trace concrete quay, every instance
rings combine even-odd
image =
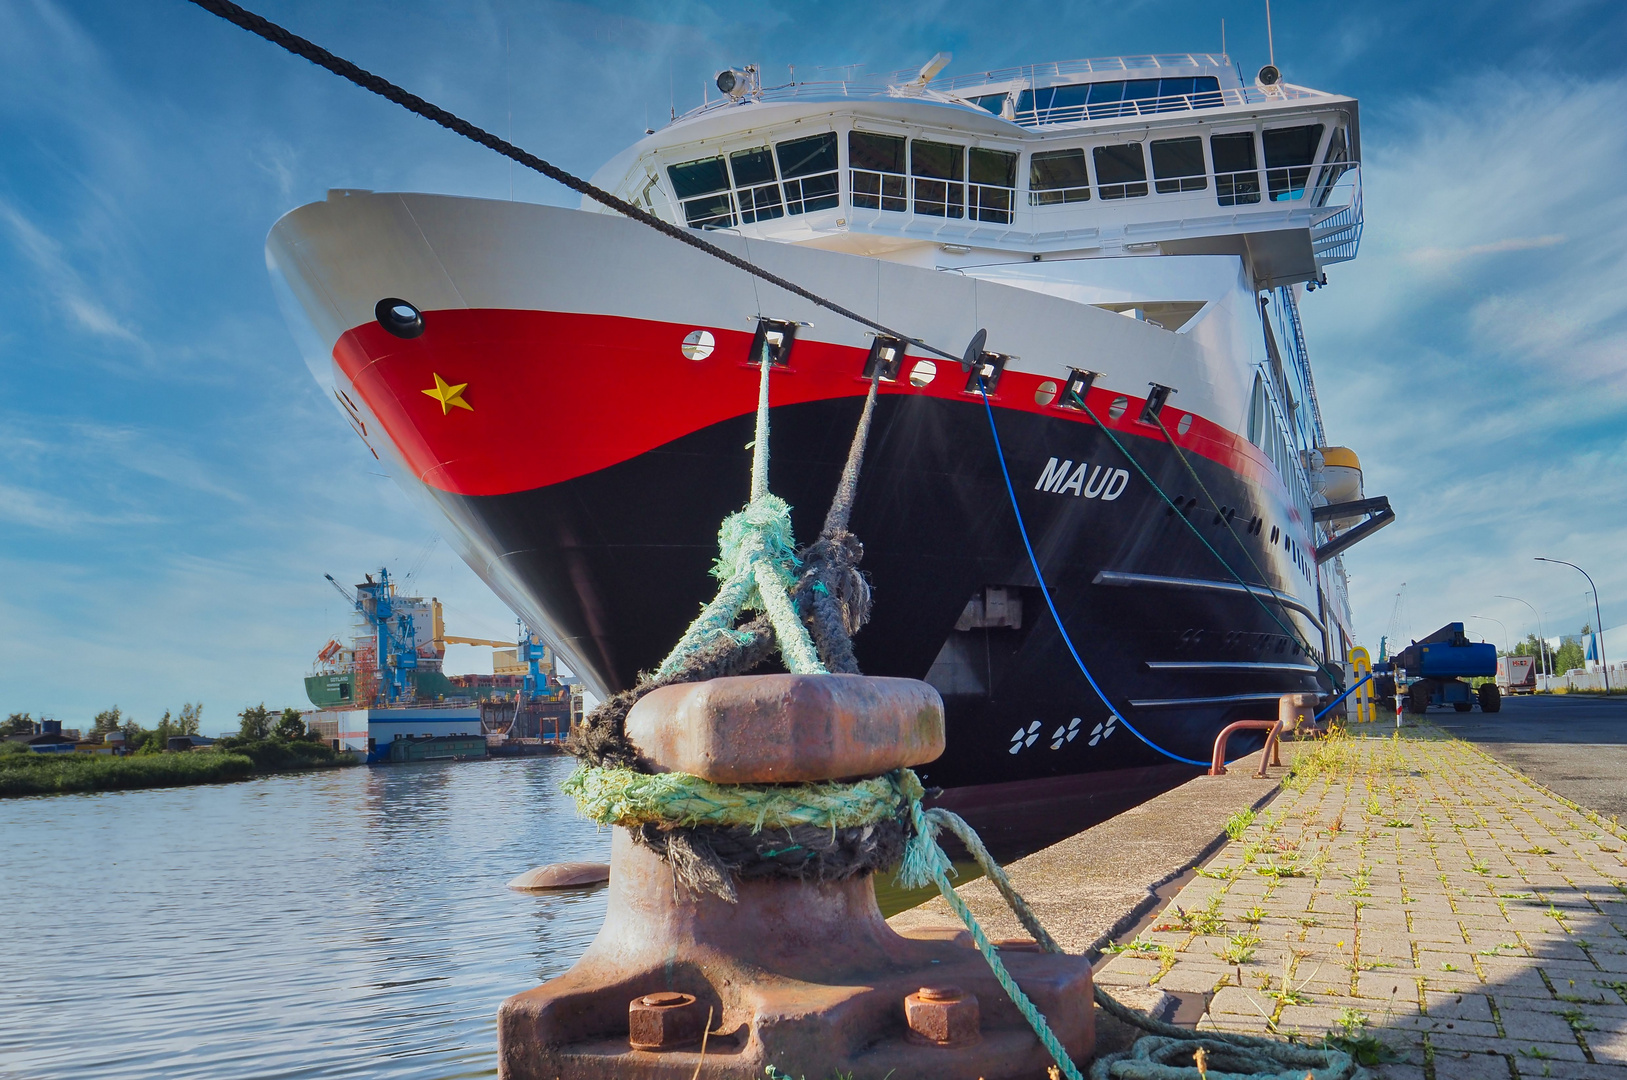
[[[1142,924],[1193,876],[1193,869],[1219,849],[1226,839],[1225,825],[1230,814],[1262,807],[1277,791],[1283,769],[1273,769],[1271,779],[1254,779],[1259,751],[1231,765],[1225,777],[1199,777],[1093,827],[1005,866],[1009,878],[1062,948],[1075,953],[1097,952],[1115,937]],[[993,940],[1028,936],[991,883],[979,876],[956,889]],[[892,916],[888,921],[898,931],[962,926],[942,897]]]
[[[1400,1058],[1374,1070],[1394,1080],[1500,1077],[1627,1078],[1627,843],[1612,822],[1562,799],[1490,756],[1424,720],[1387,739],[1381,725],[1363,725],[1355,736],[1293,747],[1295,765],[1279,796],[1239,839],[1226,845],[1143,932],[1119,936],[1096,979],[1111,992],[1160,989],[1205,1000],[1199,1027],[1316,1039],[1326,1034],[1375,1037]]]

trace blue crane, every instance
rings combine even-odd
[[[368,573],[353,595],[328,574],[324,575],[366,620],[375,632],[378,682],[377,704],[388,705],[412,698],[416,693],[415,673],[418,666],[414,620],[412,615],[395,610],[395,590],[390,581],[387,568],[381,568],[377,581]]]

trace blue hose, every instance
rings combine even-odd
[[[1348,696],[1365,683],[1373,679],[1373,673],[1369,672],[1359,680],[1335,698],[1320,712],[1315,715],[1312,722],[1320,721],[1325,716],[1336,706]]]
[[[1029,560],[1044,598],[1059,632],[1078,668],[1111,715],[1117,718],[1136,738],[1155,751],[1177,762],[1207,768],[1210,762],[1183,757],[1157,745],[1136,729],[1115,709],[1082,660],[1058,613],[1031,544],[1024,520],[1017,501],[987,393],[980,374],[978,386],[985,408],[1008,495]]]

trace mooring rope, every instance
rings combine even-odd
[[[584,816],[600,824],[633,829],[648,823],[677,828],[701,825],[743,827],[757,831],[807,826],[830,830],[873,824],[904,814],[912,827],[896,882],[905,889],[933,885],[966,928],[994,976],[1068,1080],[1084,1079],[1044,1016],[1017,983],[973,913],[949,879],[954,870],[937,837],[946,830],[962,842],[1022,925],[1045,953],[1063,952],[967,822],[947,809],[923,807],[924,787],[912,769],[902,768],[860,782],[740,785],[719,784],[684,773],[643,774],[630,769],[583,765],[562,784]],[[1355,1080],[1363,1075],[1348,1054],[1333,1048],[1297,1047],[1272,1038],[1221,1032],[1198,1032],[1160,1021],[1120,1003],[1098,985],[1094,1000],[1112,1016],[1152,1034],[1137,1041],[1132,1050],[1099,1058],[1091,1070],[1092,1080],[1181,1080],[1199,1076],[1198,1069],[1184,1064],[1199,1045],[1212,1056],[1214,1077],[1303,1080],[1307,1066],[1318,1080]]]
[[[657,669],[657,676],[669,676],[679,671],[711,636],[730,633],[743,609],[759,609],[767,615],[787,665],[794,674],[828,673],[789,596],[798,566],[788,503],[768,491],[770,355],[765,343],[760,364],[760,386],[753,451],[751,497],[746,508],[725,518],[719,530],[720,553],[712,572],[722,584],[714,598],[684,632],[676,646]]]
[[[840,827],[839,820],[873,823],[904,810],[912,828],[899,878],[904,884],[933,882],[967,928],[990,968],[1068,1080],[1084,1080],[1044,1018],[1013,979],[977,921],[948,878],[952,867],[935,838],[944,827],[961,840],[1044,951],[1062,952],[967,823],[946,809],[923,809],[921,781],[907,768],[858,784],[720,786],[685,774],[650,774],[602,765],[582,765],[565,783],[586,815],[607,823],[742,827]],[[789,594],[798,565],[786,503],[767,492],[768,353],[762,359],[751,500],[720,528],[719,590],[653,677],[617,697],[621,717],[642,692],[709,669],[752,666],[770,632],[791,671],[827,672]],[[964,358],[869,319],[679,228],[227,0],[189,0],[194,4],[468,139],[479,143],[659,232],[854,322],[957,363]],[[1354,1080],[1367,1074],[1340,1051],[1303,1049],[1262,1037],[1188,1031],[1125,1007],[1097,986],[1095,1000],[1110,1014],[1156,1035],[1139,1039],[1131,1052],[1100,1057],[1090,1071],[1093,1080],[1186,1080],[1206,1073],[1168,1060],[1197,1046],[1212,1047],[1216,1062],[1254,1069],[1247,1080],[1300,1080],[1299,1074],[1267,1069],[1274,1065],[1312,1066],[1306,1080]],[[842,584],[845,618],[815,603],[809,620],[836,644],[850,635],[869,605],[868,589],[856,570],[847,523],[876,394],[874,378],[843,476],[820,538],[831,566],[803,575],[812,591],[830,596],[836,576],[857,578],[862,598]],[[1087,405],[1085,410],[1167,503],[1170,499]],[[733,626],[741,610],[761,608],[769,625]],[[1200,533],[1196,535],[1253,596],[1253,591]],[[1015,497],[1002,452],[1000,461],[1015,510]],[[1245,1074],[1214,1071],[1216,1080]],[[1101,694],[1075,651],[1074,659]]]
[[[494,151],[644,225],[845,318],[957,363],[962,358],[872,320],[701,238],[694,230],[678,227],[529,152],[274,23],[227,0],[189,0],[197,6],[418,115]]]
[[[1055,625],[1077,667],[1110,714],[1126,727],[1134,736],[1154,751],[1180,763],[1203,767],[1210,762],[1181,756],[1155,743],[1122,716],[1099,685],[1080,655],[1058,611],[1033,548],[1022,512],[1018,503],[984,381],[979,374],[978,386],[987,417],[997,459],[1022,541],[1032,569]]]
[[[1209,501],[1216,515],[1232,536],[1262,581],[1268,579],[1266,573],[1243,542],[1231,521],[1168,429],[1161,418],[1161,411],[1153,413],[1153,419],[1189,475]],[[1342,679],[1342,672],[1334,679],[1332,670],[1323,660],[1321,666],[1336,686]],[[1310,645],[1295,629],[1293,633],[1302,648],[1311,653]],[[1189,525],[1195,530],[1197,525],[1188,519]],[[1256,598],[1257,602],[1264,608],[1264,602]],[[1276,597],[1276,590],[1271,589],[1272,595]],[[1285,625],[1278,619],[1279,626]]]

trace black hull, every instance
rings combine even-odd
[[[1084,802],[1069,824],[1080,828],[1193,776],[1116,724],[1078,670],[1046,607],[1024,550],[981,402],[883,395],[879,404],[852,520],[874,588],[875,613],[854,644],[866,673],[929,679],[944,693],[949,745],[943,758],[919,770],[928,784],[957,789],[1137,769],[1136,791]],[[1206,761],[1219,728],[1236,719],[1274,717],[1276,694],[1320,689],[1314,666],[1296,638],[1323,649],[1313,589],[1282,543],[1270,543],[1274,525],[1287,527],[1286,509],[1267,492],[1208,459],[1187,455],[1249,549],[1208,508],[1188,510],[1210,544],[1253,583],[1265,578],[1304,610],[1226,590],[1234,579],[1094,425],[994,410],[1020,504],[1059,614],[1081,655],[1119,713],[1149,739],[1183,757]],[[608,687],[619,690],[661,660],[712,591],[717,526],[747,499],[752,416],[709,427],[610,468],[538,490],[477,498],[436,492],[445,512],[492,551]],[[796,535],[804,541],[817,533],[842,465],[862,402],[852,397],[773,409],[770,487],[792,504]],[[1034,489],[1050,458],[1132,469],[1129,482],[1112,502]],[[970,597],[986,586],[1009,586],[1024,602],[1020,628],[955,630]],[[1208,505],[1167,442],[1136,436],[1127,445],[1166,491]]]

